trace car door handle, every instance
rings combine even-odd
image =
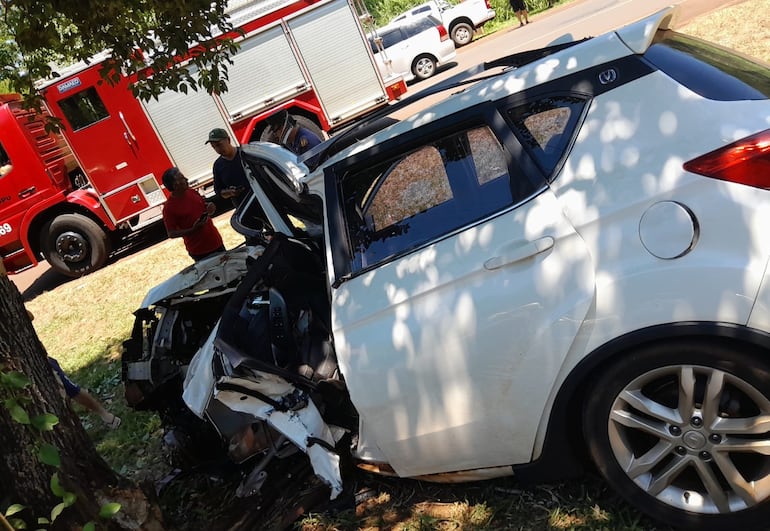
[[[506,265],[514,263],[534,256],[552,248],[555,242],[554,237],[547,236],[531,242],[527,242],[522,245],[511,248],[501,255],[490,258],[484,262],[484,268],[488,270],[493,270],[498,269]]]

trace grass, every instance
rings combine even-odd
[[[157,479],[169,471],[160,452],[161,427],[155,415],[128,410],[124,405],[120,380],[120,346],[130,333],[133,322],[132,312],[138,308],[147,290],[191,263],[180,240],[167,240],[83,278],[68,282],[29,301],[26,306],[35,314],[35,328],[50,354],[56,357],[75,380],[88,388],[124,420],[122,428],[109,432],[96,417],[79,409],[83,422],[104,458],[121,474],[138,481]],[[361,475],[359,492],[367,495],[354,512],[341,513],[335,517],[311,515],[301,521],[299,528],[306,531],[337,530],[392,530],[397,531],[439,529],[485,530],[653,530],[655,526],[609,492],[605,484],[591,476],[557,485],[543,485],[525,488],[508,479],[456,486],[445,486]],[[747,0],[698,18],[679,29],[770,62],[770,0]],[[215,220],[229,249],[240,243],[241,237],[230,228],[226,215]],[[486,34],[500,27],[486,26]],[[193,500],[200,512],[202,502]],[[201,525],[200,518],[190,525]]]
[[[716,43],[770,63],[770,6],[770,0],[748,0],[740,3],[726,7],[712,13],[697,18],[678,30]]]

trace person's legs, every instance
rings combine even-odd
[[[64,372],[55,358],[48,356],[48,360],[49,364],[62,383],[66,394],[68,398],[73,399],[81,390],[80,386],[73,382]]]
[[[107,410],[89,393],[74,382],[66,375],[56,359],[48,356],[49,364],[52,368],[62,383],[67,397],[89,410],[98,414],[103,421],[112,429],[116,428],[121,424],[121,419]]]
[[[72,400],[89,410],[99,415],[100,417],[110,428],[115,429],[120,425],[121,419],[112,413],[105,409],[103,405],[97,400],[87,391],[81,388],[77,395],[72,397]]]

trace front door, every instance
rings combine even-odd
[[[172,164],[161,143],[138,102],[129,90],[125,78],[116,87],[101,81],[96,65],[47,88],[45,93],[51,112],[64,121],[64,133],[91,185],[103,198],[103,203],[112,219],[117,223],[162,202],[164,198],[159,181],[163,171]]]

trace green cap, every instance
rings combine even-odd
[[[224,129],[220,128],[216,128],[211,130],[208,136],[208,140],[204,143],[217,142],[215,141],[225,140],[230,138],[228,133]]]

